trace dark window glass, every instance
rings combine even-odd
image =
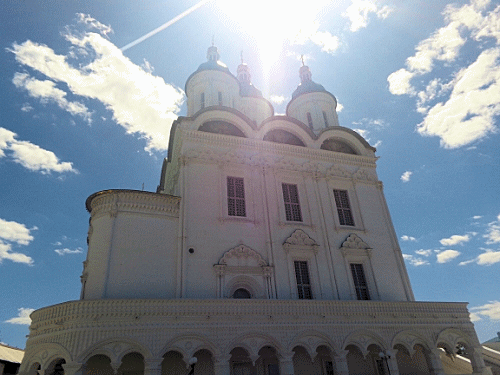
[[[364,272],[363,265],[361,264],[357,264],[351,263],[350,266],[356,292],[357,298],[359,300],[370,300],[369,292]]]
[[[243,178],[235,177],[227,177],[227,185],[228,207],[228,216],[239,216],[244,217],[246,216],[245,201],[244,186],[244,182]]]
[[[297,185],[283,183],[282,186],[284,201],[286,217],[286,221],[295,221],[302,222],[302,218],[298,194],[298,190]]]
[[[222,94],[219,90],[218,95],[218,102],[219,106],[222,106],[223,105]]]
[[[309,275],[308,266],[306,261],[294,261],[295,272],[299,299],[312,299],[311,285]]]
[[[328,127],[329,126],[326,112],[324,111],[323,110],[323,115],[325,126],[326,127]]]
[[[340,225],[355,226],[349,202],[348,193],[346,190],[334,190],[334,197],[336,205],[339,218]]]
[[[250,299],[251,297],[251,295],[249,291],[243,288],[239,288],[234,292],[232,297],[236,299]]]
[[[308,124],[311,129],[313,128],[313,124],[312,117],[310,112],[307,112],[307,118]]]
[[[205,94],[203,93],[201,93],[200,102],[200,107],[201,109],[205,108]]]

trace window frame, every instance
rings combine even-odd
[[[362,262],[350,262],[349,265],[350,270],[356,296],[358,300],[371,300],[370,289],[368,283],[368,279]],[[362,278],[364,282],[364,286],[360,284],[360,278]],[[354,266],[358,266],[356,270]],[[356,272],[356,277],[354,276]]]
[[[311,273],[309,267],[309,262],[306,260],[298,259],[294,259],[293,262],[295,278],[297,294],[297,299],[311,300],[315,298],[312,291],[312,282]],[[302,281],[302,271],[305,270],[308,283],[300,282],[298,281]],[[305,266],[298,270],[297,265]],[[299,270],[301,277],[300,275],[301,280],[299,280]]]
[[[288,183],[282,182],[281,185],[282,186],[283,200],[285,212],[285,220],[288,222],[298,222],[303,223],[303,218],[299,195],[299,189],[297,184]],[[293,201],[292,193],[296,197],[296,202]],[[291,189],[296,191],[292,192],[290,191]]]
[[[247,217],[246,200],[244,177],[226,176],[226,186],[227,208],[227,216],[232,217],[238,217],[245,218]],[[238,196],[238,186],[236,186],[236,182],[241,182],[242,196]],[[230,184],[233,184],[232,189],[234,190],[234,194],[232,196],[230,189]],[[232,206],[234,206],[234,214],[231,213]],[[243,202],[243,205],[238,205],[239,202]]]
[[[354,218],[351,202],[350,204],[349,194],[348,190],[340,189],[333,189],[333,195],[339,223],[341,226],[352,227],[356,227],[356,222]],[[347,202],[347,207],[343,205]],[[345,194],[345,196],[341,195]]]

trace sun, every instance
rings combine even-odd
[[[264,70],[269,70],[273,63],[277,61],[282,51],[286,41],[302,43],[317,26],[317,17],[326,8],[331,7],[334,2],[330,0],[311,0],[307,1],[287,0],[255,0],[251,1],[217,0],[215,2],[218,9],[239,25],[241,30],[253,38],[258,46],[260,57]]]

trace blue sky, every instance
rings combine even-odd
[[[320,83],[339,100],[339,124],[356,130],[377,148],[378,169],[417,301],[467,301],[481,342],[494,337],[500,329],[500,205],[499,129],[500,101],[500,5],[486,0],[450,2],[438,0],[420,2],[348,0],[342,1],[311,0],[307,2],[273,1],[233,2],[225,0],[198,1],[23,1],[7,0],[0,2],[1,28],[0,177],[0,342],[24,348],[31,310],[79,298],[82,263],[85,259],[88,218],[84,203],[89,195],[100,190],[118,188],[156,190],[172,121],[185,113],[184,81],[206,58],[206,50],[214,38],[222,59],[234,74],[242,56],[250,68],[254,85],[273,103],[276,114],[283,114],[299,79],[300,55],[311,69],[314,81]],[[121,49],[198,4],[196,9],[152,36],[128,48]]]

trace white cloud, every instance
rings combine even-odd
[[[500,251],[498,251],[486,250],[485,252],[481,254],[477,257],[476,261],[478,265],[491,265],[500,262]]]
[[[288,40],[293,44],[304,45],[308,41],[320,47],[322,51],[327,53],[332,54],[338,49],[340,45],[340,41],[338,37],[333,35],[326,31],[319,31],[319,24],[316,22],[302,24],[300,29]]]
[[[500,241],[500,213],[497,217],[497,220],[489,223],[488,224],[487,232],[486,233],[483,237],[487,239],[486,243],[489,244],[499,243]]]
[[[411,177],[413,173],[412,171],[405,171],[400,178],[403,182],[409,182]]]
[[[460,255],[461,253],[455,250],[446,250],[439,252],[437,255],[437,262],[440,263],[446,263],[454,259]]]
[[[417,111],[424,115],[423,121],[417,126],[417,130],[422,136],[439,136],[441,146],[445,148],[456,148],[468,145],[496,131],[495,119],[500,113],[500,48],[494,47],[483,51],[472,64],[453,74],[451,80],[444,82],[440,78],[430,77],[414,84],[417,85],[424,84],[426,89],[420,90],[412,86],[411,81],[415,77],[431,73],[437,64],[448,64],[456,60],[467,40],[475,41],[479,45],[486,38],[496,38],[497,44],[500,44],[500,5],[492,11],[487,11],[491,1],[471,0],[471,3],[462,6],[448,5],[443,13],[446,25],[437,30],[428,38],[419,43],[413,56],[407,58],[405,67],[389,75],[388,79],[390,92],[395,95],[417,95]],[[449,93],[448,99],[442,99],[444,93]]]
[[[146,150],[167,150],[171,124],[176,118],[179,107],[185,98],[182,90],[166,83],[162,78],[154,76],[129,60],[115,45],[97,33],[87,32],[77,35],[68,31],[64,37],[75,47],[87,51],[89,56],[96,56],[87,64],[82,63],[70,65],[66,56],[57,54],[49,47],[35,43],[29,40],[21,44],[14,44],[11,51],[19,63],[43,74],[54,82],[64,83],[72,94],[101,101],[113,114],[113,119],[130,134],[137,134],[147,140]],[[105,31],[102,24],[96,23],[84,15],[82,22]]]
[[[350,31],[355,32],[362,28],[367,27],[370,13],[376,14],[378,18],[385,19],[392,11],[391,7],[385,6],[381,6],[374,1],[370,0],[352,0],[352,4],[348,7],[343,15],[344,17],[348,18],[351,24],[350,27]]]
[[[336,110],[337,112],[341,112],[343,110],[344,106],[341,104],[337,102],[337,106]]]
[[[478,215],[476,215],[471,218],[474,220],[478,220],[482,218],[482,216]]]
[[[430,249],[418,249],[420,250],[416,250],[415,253],[422,256],[428,257],[434,252]]]
[[[408,254],[403,254],[403,258],[408,261],[411,265],[416,266],[428,265],[430,264],[427,260],[420,257],[416,257],[412,255]]]
[[[61,256],[67,255],[70,254],[78,254],[83,252],[83,249],[79,247],[73,250],[68,248],[59,249],[55,249],[54,251]]]
[[[467,234],[465,235],[452,235],[452,236],[448,238],[444,238],[439,241],[443,246],[452,246],[466,242],[470,241],[471,237]]]
[[[18,311],[19,311],[18,316],[4,321],[4,323],[16,324],[21,325],[29,325],[31,324],[31,320],[30,315],[36,309],[26,308],[19,308]]]
[[[40,99],[43,102],[51,101],[55,103],[62,109],[67,111],[73,115],[79,115],[90,122],[91,114],[86,106],[79,102],[71,102],[66,99],[66,92],[55,87],[56,86],[53,81],[47,80],[42,81],[31,77],[25,73],[15,73],[13,80],[13,82],[16,87],[26,89],[31,97]]]
[[[500,320],[500,301],[490,301],[490,302],[481,306],[473,307],[470,308],[470,310],[475,312],[472,314],[486,316],[490,318],[492,320]]]
[[[12,221],[8,221],[0,218],[0,264],[5,259],[18,263],[22,263],[32,265],[34,262],[32,258],[24,254],[12,250],[13,244],[22,245],[27,246],[34,238],[30,231],[39,229],[36,227],[29,229],[23,224]]]
[[[402,235],[404,236],[401,236],[401,240],[404,241],[416,241],[416,238],[411,236],[406,235]]]
[[[21,111],[25,112],[29,112],[34,109],[33,108],[29,103],[24,103],[22,107],[21,106]]]
[[[76,14],[77,18],[77,22],[81,24],[84,24],[88,30],[94,30],[98,31],[101,35],[107,36],[107,34],[114,33],[112,29],[109,25],[105,25],[90,16],[91,15],[80,13]]]
[[[53,152],[46,150],[32,143],[25,141],[20,141],[14,138],[18,135],[17,134],[4,128],[0,127],[0,158],[8,156],[15,162],[32,171],[38,171],[43,174],[47,174],[54,171],[59,173],[68,172],[78,173],[77,169],[74,169],[71,162],[61,162]]]

